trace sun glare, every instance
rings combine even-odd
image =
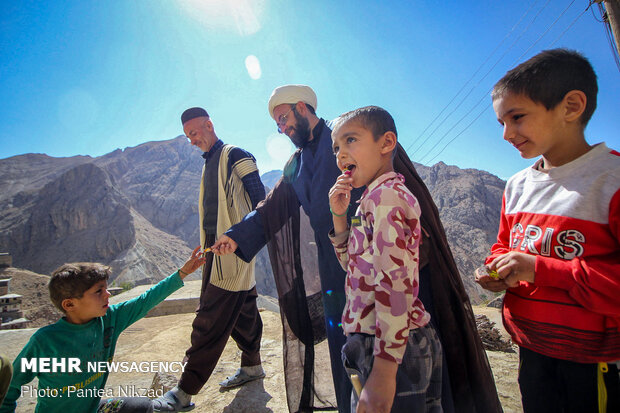
[[[252,79],[257,80],[261,78],[262,73],[260,63],[257,57],[253,55],[248,55],[245,60],[245,65],[249,75]]]
[[[265,0],[176,0],[181,8],[191,17],[197,20],[206,27],[210,29],[217,29],[236,30],[239,35],[245,36],[253,34],[259,31],[261,27],[260,19],[265,8]]]
[[[278,166],[275,168],[280,168],[288,160],[292,153],[293,153],[294,149],[289,139],[280,134],[272,134],[266,138],[266,148],[269,155],[273,164]]]

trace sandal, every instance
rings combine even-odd
[[[240,386],[248,382],[259,379],[265,377],[264,371],[257,375],[249,375],[246,371],[241,368],[239,368],[233,376],[229,376],[223,381],[219,383],[222,389],[228,389]]]
[[[181,406],[179,400],[173,391],[167,391],[163,396],[153,400],[153,407],[154,411],[159,412],[184,412],[193,410],[195,408],[195,404],[192,402],[185,406]]]

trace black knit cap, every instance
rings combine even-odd
[[[182,124],[184,124],[188,121],[195,118],[200,117],[207,117],[209,116],[206,110],[202,108],[198,107],[194,107],[186,110],[182,113],[181,118]]]

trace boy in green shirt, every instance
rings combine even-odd
[[[153,411],[149,398],[131,398],[103,400],[111,397],[110,391],[105,389],[108,373],[105,362],[112,362],[117,340],[121,332],[134,322],[145,316],[147,312],[183,285],[183,279],[202,265],[205,260],[199,246],[193,252],[188,261],[178,270],[138,297],[112,306],[107,305],[110,294],[107,289],[110,267],[95,263],[82,263],[64,264],[53,273],[48,286],[51,300],[65,315],[57,323],[38,329],[13,362],[14,375],[8,392],[0,409],[0,413],[15,412],[16,400],[22,395],[36,395],[38,399],[35,412],[145,412]],[[38,378],[38,387],[24,386],[36,377]]]

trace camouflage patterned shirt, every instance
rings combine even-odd
[[[375,336],[374,356],[401,363],[410,329],[425,326],[430,320],[430,315],[418,297],[419,281],[418,253],[420,237],[420,208],[415,196],[406,188],[403,176],[394,172],[389,172],[379,177],[369,185],[359,201],[359,206],[355,215],[352,219],[349,231],[338,234],[330,233],[330,238],[342,267],[347,271],[345,288],[346,302],[342,322],[345,333],[365,333]]]

